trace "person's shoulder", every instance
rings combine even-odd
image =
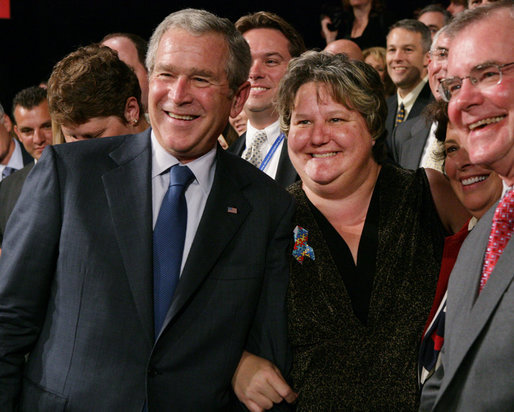
[[[230,178],[240,187],[246,190],[254,191],[258,193],[262,193],[271,201],[273,197],[280,199],[286,199],[291,198],[289,194],[269,176],[247,161],[233,153],[218,148],[218,166],[222,168],[225,178]]]

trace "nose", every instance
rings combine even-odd
[[[252,61],[252,64],[250,69],[249,78],[252,79],[258,79],[263,77],[262,66],[261,62],[257,59],[256,59]]]
[[[184,76],[179,76],[172,85],[170,91],[170,95],[173,102],[177,105],[179,105],[191,102],[191,97],[189,80]]]
[[[315,146],[321,146],[325,144],[330,140],[330,136],[329,127],[325,123],[321,122],[314,122],[313,126],[311,130],[311,143]]]
[[[45,137],[43,131],[39,128],[35,128],[33,136],[33,142],[37,144],[39,144],[44,143],[45,139]]]
[[[456,166],[459,170],[463,170],[470,166],[471,166],[471,162],[469,158],[469,156],[465,148],[464,147],[460,147],[458,151],[455,154],[453,158],[454,161]]]

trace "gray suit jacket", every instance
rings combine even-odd
[[[387,98],[386,104],[387,102],[388,113],[385,126],[386,126],[387,134],[386,142],[389,150],[391,153],[392,147],[392,137],[395,127],[396,113],[398,109],[398,99],[396,93]],[[408,115],[407,120],[412,119],[420,115],[425,107],[434,100],[429,86],[428,81],[421,91]]]
[[[510,241],[495,267],[484,289],[478,295],[478,288],[483,258],[487,244],[494,212],[495,205],[482,218],[464,242],[449,281],[442,365],[423,387],[420,411],[503,411],[512,410],[514,403],[514,289],[513,283],[514,271],[514,241]]]
[[[21,411],[141,411],[146,401],[149,411],[180,410],[227,410],[234,403],[230,381],[244,348],[268,358],[285,371],[288,361],[286,331],[285,300],[288,278],[288,249],[292,231],[291,222],[294,206],[292,198],[269,178],[241,159],[218,148],[214,181],[198,229],[162,330],[155,342],[153,327],[151,163],[150,130],[137,135],[122,136],[48,147],[27,179],[17,206],[8,223],[0,265],[0,411],[12,411],[18,404]]]
[[[392,136],[392,146],[391,153],[394,161],[402,167],[408,169],[417,169],[420,164],[424,148],[430,132],[431,124],[428,124],[424,116],[419,116],[410,119],[396,127]]]

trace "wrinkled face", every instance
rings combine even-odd
[[[437,100],[441,100],[441,96],[439,90],[440,81],[445,78],[447,73],[448,57],[450,38],[443,33],[438,36],[436,43],[432,45],[431,52],[429,59],[428,67],[429,85],[432,93]]]
[[[421,34],[417,32],[413,32],[402,28],[395,28],[388,34],[387,41],[387,52],[386,57],[388,73],[394,83],[400,90],[402,97],[411,92],[421,80],[424,72],[424,68],[428,62],[428,54],[423,51]]]
[[[130,134],[133,132],[129,125],[122,122],[118,116],[111,115],[113,116],[91,118],[86,122],[78,125],[74,124],[61,125],[61,129],[67,143],[82,140],[97,138]]]
[[[288,146],[290,159],[302,180],[304,187],[314,192],[329,191],[333,188],[343,188],[351,192],[361,184],[366,169],[373,162],[371,153],[373,142],[363,117],[359,112],[349,109],[333,99],[327,86],[321,83],[310,82],[302,85],[296,93],[288,138]]]
[[[364,61],[375,69],[379,74],[382,81],[383,83],[386,72],[386,66],[381,59],[374,55],[371,54],[366,57]]]
[[[46,99],[37,106],[28,109],[19,105],[15,107],[14,116],[16,123],[14,129],[16,134],[29,154],[35,159],[39,159],[43,151],[46,146],[52,144],[52,134],[51,121],[48,104]]]
[[[423,14],[419,16],[418,20],[426,25],[430,30],[432,38],[438,30],[444,26],[444,16],[442,13],[435,11],[431,11]]]
[[[139,61],[137,50],[132,41],[125,37],[113,37],[103,42],[102,44],[118,52],[119,59],[133,69],[138,79],[141,90],[141,102],[145,111],[147,110],[148,104],[148,91],[149,87],[148,76],[146,69],[143,64]]]
[[[453,190],[462,204],[475,217],[479,218],[500,198],[502,191],[502,182],[498,175],[490,169],[471,163],[467,152],[465,148],[461,146],[461,139],[462,131],[449,125],[444,146],[446,155],[445,162],[445,170]]]
[[[202,156],[214,147],[219,136],[227,123],[230,114],[237,116],[246,98],[247,83],[243,84],[235,94],[230,88],[225,69],[228,56],[228,47],[223,36],[216,33],[209,33],[201,35],[194,35],[182,29],[174,28],[167,31],[161,38],[156,53],[154,71],[150,74],[149,115],[155,136],[163,148],[182,162],[187,162]]]
[[[256,28],[243,33],[243,37],[249,43],[252,59],[252,65],[250,70],[249,79],[251,86],[251,91],[248,99],[246,103],[245,109],[251,121],[253,113],[259,114],[264,113],[274,118],[271,122],[275,121],[278,115],[275,111],[273,102],[278,91],[278,86],[287,69],[287,65],[291,58],[288,39],[278,30],[266,28]]]
[[[486,165],[508,180],[514,180],[514,64],[504,70],[502,82],[483,89],[473,86],[468,79],[464,79],[458,93],[451,98],[448,108],[450,120],[456,127],[464,129],[465,133],[462,138],[463,146],[467,149],[472,163]],[[448,77],[458,76],[462,78],[469,75],[471,69],[483,63],[495,63],[500,65],[514,61],[514,26],[511,18],[504,14],[495,13],[494,15],[463,30],[453,39],[448,60]],[[484,39],[494,39],[494,41],[484,41]]]

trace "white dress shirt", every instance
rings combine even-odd
[[[186,261],[209,195],[213,183],[215,171],[215,163],[216,146],[214,148],[199,158],[187,163],[187,165],[194,174],[195,178],[187,188],[185,192],[185,196],[187,205],[187,222],[181,270],[182,271]],[[152,199],[153,227],[155,227],[161,205],[169,186],[169,173],[168,169],[180,162],[163,148],[157,140],[152,129],[151,136],[152,158],[152,169],[151,173],[152,183]]]
[[[400,95],[399,90],[397,91],[398,107],[398,111],[402,102],[404,105],[405,114],[404,119],[408,119],[408,116],[414,104],[422,90],[426,84],[428,80],[428,76],[423,79],[420,82],[414,89],[403,98]]]

